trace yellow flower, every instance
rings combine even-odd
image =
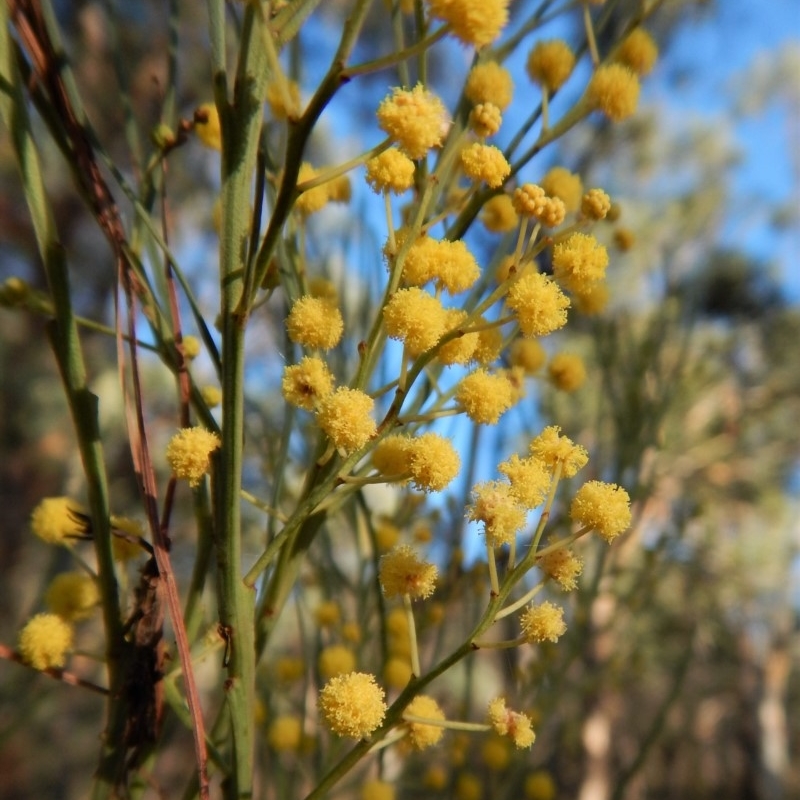
[[[184,356],[187,360],[191,360],[197,357],[201,350],[201,344],[199,339],[192,335],[186,335],[182,337],[183,352]]]
[[[475,104],[491,103],[496,106],[502,111],[510,105],[513,95],[514,86],[512,77],[509,71],[493,60],[475,65],[468,74],[464,91],[468,100]]]
[[[386,661],[383,674],[386,685],[392,689],[401,690],[405,688],[412,676],[412,670],[410,662],[407,657],[395,656],[391,656]]]
[[[347,453],[351,453],[363,447],[376,432],[376,424],[370,415],[374,407],[373,399],[360,390],[341,387],[323,398],[319,404],[316,417],[320,427],[330,438],[336,447]]]
[[[592,188],[583,197],[581,201],[581,213],[590,220],[597,221],[604,219],[608,213],[611,207],[611,202],[609,197],[606,192],[598,188]]]
[[[637,108],[639,92],[639,83],[636,74],[626,67],[619,64],[611,64],[598,67],[591,79],[587,88],[587,97],[590,104],[595,108],[601,111],[612,121],[618,122],[634,114]]]
[[[456,800],[483,800],[486,796],[482,782],[478,776],[469,772],[459,772],[455,784],[455,796]]]
[[[570,291],[582,292],[604,279],[608,263],[608,254],[605,247],[598,242],[593,236],[580,233],[573,233],[566,240],[555,245],[553,249],[553,274],[560,284]]]
[[[575,294],[574,299],[575,308],[581,313],[590,316],[602,313],[608,305],[610,297],[608,285],[603,282],[598,282]]]
[[[535,457],[521,458],[515,454],[508,461],[501,463],[497,470],[509,479],[511,493],[525,508],[532,509],[541,504],[545,498],[551,482],[551,472],[542,461]]]
[[[52,544],[60,544],[69,539],[87,538],[90,530],[90,521],[86,509],[80,504],[68,497],[50,497],[42,500],[33,511],[31,517],[31,528],[34,534],[46,542]]]
[[[448,782],[448,773],[444,766],[440,764],[432,764],[427,769],[423,777],[423,786],[435,792],[442,792],[447,788]]]
[[[456,390],[455,399],[462,406],[469,417],[475,422],[481,424],[497,424],[499,417],[513,405],[514,398],[511,384],[506,376],[500,373],[490,373],[483,369],[478,369],[462,379]]]
[[[415,165],[410,158],[396,148],[390,148],[367,162],[366,167],[366,181],[376,193],[387,191],[396,194],[401,194],[413,186],[414,180]]]
[[[275,718],[270,724],[267,735],[267,740],[271,748],[277,752],[290,752],[299,750],[302,740],[302,720],[294,715],[283,715]]]
[[[375,538],[378,551],[382,553],[386,552],[396,545],[400,538],[401,531],[398,527],[387,521],[381,521],[375,524]]]
[[[466,176],[475,181],[482,181],[492,188],[499,187],[510,173],[510,166],[501,150],[494,146],[477,143],[473,143],[462,150],[460,155],[462,167]]]
[[[415,487],[424,491],[442,491],[457,475],[460,468],[460,460],[458,454],[450,440],[430,431],[410,440],[408,447],[409,462],[408,466]]]
[[[540,213],[536,215],[538,220],[546,227],[556,227],[564,222],[566,214],[566,207],[563,201],[557,197],[547,197],[544,202]]]
[[[210,455],[221,446],[221,441],[217,435],[197,426],[192,428],[184,428],[174,435],[166,447],[166,459],[170,466],[174,475],[180,479],[187,479],[191,487],[196,487],[210,468]]]
[[[344,323],[339,309],[326,299],[305,295],[294,302],[286,321],[286,326],[289,337],[293,342],[311,348],[330,349],[336,346],[340,340],[344,329]]]
[[[511,197],[505,194],[500,194],[490,199],[485,203],[480,217],[482,222],[489,231],[497,233],[508,232],[515,229],[519,220]]]
[[[627,228],[619,227],[614,232],[614,242],[618,249],[625,253],[632,248],[635,243],[636,239],[634,232]]]
[[[551,92],[560,88],[570,76],[575,66],[575,56],[568,44],[559,38],[552,40],[542,40],[538,42],[529,55],[527,63],[527,71],[532,80]]]
[[[628,493],[618,485],[596,481],[589,481],[580,488],[573,498],[570,509],[570,517],[581,526],[591,526],[605,541],[610,542],[629,527],[631,523],[630,500]]]
[[[478,337],[478,343],[473,354],[473,360],[479,364],[485,366],[489,365],[497,360],[502,350],[504,342],[502,331],[496,327],[480,330]],[[486,322],[482,318],[479,322]]]
[[[353,672],[332,678],[321,690],[319,698],[319,706],[324,719],[331,730],[338,735],[359,739],[368,737],[382,723],[385,713],[384,692],[377,684],[373,675],[363,673]]]
[[[546,194],[543,188],[537,185],[529,183],[525,183],[514,191],[512,200],[514,208],[519,215],[526,216],[538,216],[544,209],[546,201]]]
[[[555,800],[557,793],[557,788],[551,774],[543,770],[538,770],[526,776],[524,784],[524,795],[526,800]]]
[[[480,276],[480,269],[474,257],[463,241],[438,240],[424,236],[416,240],[409,249],[403,264],[403,278],[406,283],[415,286],[421,286],[434,279],[439,288],[443,288],[453,295],[470,288]]]
[[[35,669],[42,670],[50,668],[60,668],[64,665],[67,652],[71,649],[73,641],[73,631],[69,623],[56,614],[40,613],[31,618],[20,632],[18,642],[18,649],[24,661]]]
[[[388,476],[404,475],[410,472],[410,450],[411,438],[401,434],[392,434],[379,441],[372,453],[373,466],[382,474]]]
[[[509,349],[509,360],[511,365],[517,367],[521,367],[524,371],[526,375],[533,375],[544,365],[547,359],[547,354],[545,350],[538,340],[534,339],[529,339],[519,338],[514,341]]]
[[[214,103],[209,102],[201,105],[194,111],[194,130],[201,142],[207,147],[212,149],[221,150],[221,125],[218,111]]]
[[[297,364],[287,366],[284,370],[282,382],[282,393],[287,402],[308,411],[313,411],[322,399],[333,391],[334,379],[327,366],[321,359],[315,356],[306,356]]]
[[[291,683],[302,678],[305,672],[305,662],[302,658],[282,657],[275,662],[275,675],[278,681],[284,683]]]
[[[510,762],[511,756],[508,742],[504,739],[496,735],[487,738],[484,742],[481,749],[481,756],[488,769],[494,772],[502,772],[507,768]]]
[[[572,551],[565,546],[538,558],[537,563],[544,573],[554,580],[566,591],[574,590],[577,586],[577,577],[581,574],[583,567],[583,561]]]
[[[509,0],[429,0],[430,16],[443,20],[451,25],[454,35],[466,44],[481,48],[497,39],[508,20],[508,8]]]
[[[567,392],[574,392],[582,386],[586,379],[586,369],[583,361],[580,356],[570,353],[559,353],[552,358],[548,366],[549,377],[557,389]]]
[[[440,146],[448,125],[447,113],[443,102],[419,83],[411,90],[395,88],[391,96],[384,99],[378,107],[377,116],[379,127],[387,133],[412,160],[422,159],[431,148]]]
[[[501,736],[508,736],[518,748],[528,748],[533,744],[536,738],[532,728],[532,721],[527,715],[508,709],[503,698],[499,697],[490,701],[488,708],[488,717],[494,731]]]
[[[588,455],[585,449],[565,436],[560,436],[560,428],[556,426],[548,426],[536,437],[530,443],[530,450],[531,454],[542,460],[553,470],[559,462],[562,466],[562,477],[571,478],[588,462]]]
[[[527,518],[525,508],[520,505],[509,484],[497,480],[476,484],[473,488],[473,502],[468,508],[468,520],[482,522],[487,545],[494,548],[513,542],[517,534],[525,526]]]
[[[439,300],[417,287],[399,290],[392,296],[383,309],[383,317],[387,334],[390,338],[403,341],[409,355],[414,357],[428,350],[438,342],[444,332],[447,316]]]
[[[423,750],[436,744],[441,740],[445,729],[437,725],[429,725],[418,722],[407,722],[409,738],[415,750]],[[436,721],[445,720],[445,714],[433,698],[425,695],[418,695],[406,707],[404,714]]]
[[[475,106],[470,113],[469,118],[469,125],[478,137],[483,138],[490,137],[497,133],[501,126],[502,122],[502,116],[500,108],[492,102],[487,103],[481,103]]]
[[[658,47],[649,33],[641,27],[637,27],[623,40],[614,54],[614,60],[626,66],[638,75],[643,76],[650,73],[658,57]]]
[[[351,672],[355,669],[356,663],[355,655],[351,649],[343,645],[332,645],[323,649],[320,653],[318,659],[318,669],[321,677],[326,680],[342,674]]]
[[[550,197],[556,197],[562,200],[568,214],[578,210],[583,193],[583,185],[580,176],[572,173],[564,167],[554,167],[548,171],[541,181],[541,186]]]
[[[423,599],[428,597],[434,592],[438,569],[434,564],[421,560],[411,546],[401,545],[394,548],[380,559],[379,576],[384,595],[388,598],[407,595],[413,599]]]
[[[100,592],[94,579],[86,573],[74,571],[60,574],[55,577],[50,584],[45,594],[45,603],[49,610],[68,622],[72,622],[89,617],[100,602]]]
[[[214,408],[220,405],[222,398],[222,393],[220,388],[215,385],[206,385],[201,388],[200,391],[203,401],[209,409]]]
[[[459,364],[467,364],[472,358],[479,341],[479,332],[471,332],[462,335],[442,345],[439,349],[437,356],[440,363],[448,365]],[[447,309],[446,333],[457,330],[468,317],[467,312],[457,308]]]
[[[296,198],[295,209],[305,217],[322,209],[331,199],[329,182],[304,191]],[[319,175],[318,171],[309,163],[303,162],[300,167],[298,174],[297,181],[298,185],[312,180]]]
[[[516,314],[520,329],[525,337],[544,336],[564,326],[567,320],[567,312],[570,302],[555,282],[548,277],[536,272],[525,274],[514,282],[508,294],[507,304]]]
[[[536,643],[546,641],[556,642],[566,631],[566,625],[563,619],[563,609],[550,602],[545,602],[537,606],[531,606],[521,616],[521,624],[523,636],[530,643]]]
[[[396,795],[394,785],[377,779],[371,779],[364,782],[361,787],[360,800],[395,800]]]

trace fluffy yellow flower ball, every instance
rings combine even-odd
[[[481,424],[497,424],[499,417],[514,404],[514,395],[513,388],[506,375],[501,373],[490,373],[482,369],[478,369],[462,379],[456,390],[455,399],[474,422]]]
[[[611,120],[618,123],[634,114],[637,108],[639,93],[639,82],[636,74],[627,67],[620,64],[610,64],[598,67],[591,79],[587,88],[586,96],[591,105],[606,115]]]
[[[100,601],[100,592],[94,579],[89,575],[83,572],[73,571],[57,575],[51,582],[45,594],[45,603],[49,610],[69,622],[80,620],[91,616]]]
[[[508,20],[508,10],[509,0],[429,0],[430,16],[443,20],[451,25],[454,35],[466,44],[481,48],[497,39]]]
[[[525,508],[521,506],[508,484],[496,480],[477,484],[473,489],[473,502],[468,509],[468,520],[482,522],[487,545],[493,549],[512,542],[525,525],[527,517]]]
[[[209,102],[201,105],[194,111],[194,130],[201,142],[207,147],[211,149],[221,150],[221,125],[218,111],[214,103]]]
[[[609,261],[606,248],[596,240],[593,236],[581,233],[573,233],[566,240],[555,245],[553,249],[553,274],[557,281],[569,291],[584,292],[593,285],[604,279]]]
[[[336,676],[352,672],[356,666],[356,659],[355,655],[351,649],[343,645],[332,645],[323,649],[320,653],[318,659],[318,669],[321,676],[325,681]]]
[[[221,446],[221,441],[217,435],[197,426],[192,428],[181,429],[169,442],[166,451],[166,459],[170,466],[174,475],[180,479],[187,479],[191,487],[196,487],[210,468],[210,455]]]
[[[33,511],[31,517],[31,528],[34,534],[44,541],[50,544],[59,544],[71,539],[85,538],[88,534],[90,527],[90,522],[87,510],[80,504],[68,497],[50,497],[42,500]]]
[[[520,329],[524,336],[530,337],[546,335],[564,326],[567,320],[567,312],[570,302],[555,282],[548,277],[536,272],[530,272],[520,277],[512,286],[508,294],[507,304],[516,314]]]
[[[531,454],[542,460],[550,469],[555,469],[556,465],[561,464],[561,477],[572,478],[588,461],[588,454],[582,446],[576,444],[567,437],[560,434],[560,426],[548,426],[536,437],[532,440],[529,447]]]
[[[477,143],[473,143],[462,150],[460,155],[462,167],[466,176],[474,181],[485,182],[490,188],[495,188],[501,185],[510,173],[510,166],[501,150],[494,146]]]
[[[501,736],[508,736],[518,748],[528,748],[533,744],[536,738],[532,728],[532,721],[527,715],[508,709],[503,698],[496,698],[489,702],[488,711],[488,717],[494,731]]]
[[[630,499],[628,493],[618,485],[596,481],[589,481],[580,488],[573,498],[570,509],[570,517],[582,526],[590,526],[608,543],[630,527],[631,522]]]
[[[379,576],[384,595],[388,598],[407,595],[413,599],[423,599],[428,597],[434,592],[438,570],[435,564],[421,560],[411,546],[401,545],[394,548],[380,559]]]
[[[316,417],[320,428],[326,433],[337,448],[347,453],[351,453],[363,447],[375,434],[377,425],[371,416],[374,405],[373,399],[360,390],[341,387],[323,398],[319,404]]]
[[[324,361],[316,356],[306,356],[298,364],[286,366],[282,380],[282,393],[287,402],[308,411],[314,411],[323,398],[333,391],[334,379]]]
[[[410,90],[395,88],[390,96],[384,99],[378,107],[377,116],[379,127],[389,135],[409,158],[416,160],[423,158],[430,149],[440,145],[448,126],[448,117],[446,109],[442,101],[422,85],[419,84]]]
[[[501,194],[492,198],[485,203],[480,218],[487,229],[492,232],[499,233],[508,232],[515,229],[518,223],[518,217],[510,196]]]
[[[293,304],[286,321],[286,326],[289,337],[293,342],[310,348],[331,349],[340,341],[344,328],[343,318],[338,308],[326,299],[304,294]]]
[[[409,739],[415,750],[422,750],[435,745],[439,742],[444,734],[444,728],[438,726],[415,721],[407,721]],[[423,718],[433,721],[445,721],[445,714],[436,701],[431,697],[424,695],[418,695],[409,703],[404,712],[404,716],[411,716]]]
[[[587,377],[586,368],[581,357],[571,353],[559,353],[554,356],[548,365],[548,374],[554,386],[559,390],[571,393],[580,388],[584,383]]]
[[[383,312],[384,323],[387,334],[390,338],[403,341],[409,355],[414,357],[428,350],[438,342],[445,329],[447,315],[439,300],[416,286],[411,288],[398,290],[385,305]]]
[[[389,192],[396,194],[401,194],[413,186],[415,167],[414,162],[397,148],[390,148],[366,163],[366,181],[376,193]]]
[[[294,752],[298,750],[302,742],[302,721],[299,717],[292,715],[283,715],[275,718],[270,724],[267,735],[267,740],[271,748],[277,752]]]
[[[69,623],[56,614],[46,613],[40,613],[31,618],[19,634],[18,649],[24,661],[34,668],[39,670],[64,667],[66,653],[71,649],[73,641],[73,631]]]
[[[638,27],[633,30],[622,42],[614,54],[614,60],[628,67],[638,75],[643,76],[651,72],[658,58],[658,47],[652,37],[645,29]]]
[[[359,739],[366,738],[379,727],[385,715],[384,691],[378,686],[373,675],[363,673],[354,672],[334,677],[321,690],[319,698],[319,706],[323,717],[329,728],[338,735]]]
[[[556,642],[566,631],[566,625],[563,619],[563,609],[550,602],[545,602],[537,606],[531,606],[522,614],[521,619],[522,634],[528,643],[536,643],[546,641]]]
[[[575,66],[575,55],[567,43],[560,39],[538,41],[529,55],[527,63],[528,74],[532,80],[551,92],[560,88],[570,76]]]
[[[490,103],[502,110],[506,109],[512,101],[514,86],[513,79],[509,71],[496,62],[488,61],[475,65],[467,76],[464,92],[467,99],[475,105]]]

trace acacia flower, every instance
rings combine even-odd
[[[45,593],[45,603],[50,611],[59,616],[67,622],[72,622],[90,617],[100,601],[100,593],[94,578],[83,572],[73,571],[60,574],[54,577]]]
[[[440,146],[448,125],[448,116],[444,105],[440,99],[421,84],[417,84],[414,88],[410,90],[395,88],[392,94],[383,100],[378,107],[377,116],[379,127],[386,132],[411,159],[417,160],[423,158],[431,148]]]
[[[190,335],[184,335],[182,339],[183,352],[184,356],[187,360],[191,360],[197,357],[201,350],[201,345],[200,341],[196,336]]]
[[[614,53],[614,60],[624,65],[640,76],[648,75],[652,70],[658,57],[658,47],[650,34],[643,28],[637,27],[625,38]]]
[[[567,392],[574,392],[584,384],[587,374],[583,360],[579,355],[565,352],[554,355],[548,366],[548,373],[551,381],[557,389]]]
[[[460,459],[451,441],[445,437],[433,432],[428,432],[411,439],[408,446],[409,468],[415,487],[424,491],[442,491],[457,475],[460,468]]]
[[[333,391],[334,379],[327,366],[321,358],[314,356],[306,356],[298,364],[285,366],[282,381],[282,393],[287,402],[308,411],[314,411],[321,400]]]
[[[374,400],[361,390],[341,387],[322,398],[318,406],[316,417],[318,425],[329,436],[335,447],[347,453],[351,453],[363,447],[376,432],[376,424],[371,416],[374,406]]]
[[[586,95],[590,104],[595,108],[601,111],[612,121],[618,122],[634,114],[637,108],[639,93],[639,82],[635,73],[625,66],[614,63],[598,67],[591,79],[586,91]]]
[[[560,284],[570,291],[581,292],[604,279],[608,263],[608,254],[606,248],[597,241],[594,236],[581,233],[573,233],[566,240],[555,245],[553,249],[553,274]]]
[[[416,750],[422,750],[437,744],[444,734],[444,728],[440,726],[408,721],[406,724],[408,728],[408,733],[411,743]],[[431,697],[424,695],[418,695],[406,707],[404,714],[429,719],[433,721],[445,721],[445,714],[436,701]]]
[[[332,645],[325,648],[320,652],[317,664],[319,672],[322,678],[326,680],[342,674],[350,673],[355,669],[356,663],[356,659],[355,655],[351,649],[343,645]]]
[[[392,434],[380,440],[372,452],[372,459],[373,465],[381,474],[389,476],[401,475],[410,471],[410,453],[411,437],[401,434]]]
[[[194,130],[203,145],[211,149],[221,150],[221,126],[219,114],[215,104],[210,102],[201,105],[194,111]]]
[[[555,782],[550,773],[543,769],[539,769],[526,776],[524,784],[524,797],[528,800],[555,800],[558,792]]]
[[[112,530],[117,532],[112,539],[112,552],[115,560],[124,563],[140,556],[145,552],[140,540],[144,538],[145,534],[144,526],[137,520],[125,517],[112,515],[110,519]]]
[[[510,484],[499,481],[490,481],[477,484],[473,487],[473,502],[468,508],[468,520],[482,522],[487,545],[494,548],[513,542],[517,533],[525,526],[527,518],[526,511],[512,491]]]
[[[501,772],[508,768],[511,757],[510,746],[508,741],[495,734],[485,738],[481,748],[481,759],[488,769],[494,772]]]
[[[527,62],[527,70],[531,80],[537,83],[550,92],[557,90],[563,85],[570,76],[575,66],[575,55],[567,43],[559,38],[551,40],[540,40],[529,54]]]
[[[60,544],[69,539],[85,538],[89,535],[90,523],[87,510],[80,504],[70,498],[61,496],[45,498],[36,506],[31,515],[31,528],[33,533],[48,544]]]
[[[546,362],[547,358],[547,354],[544,348],[538,340],[532,339],[519,338],[514,341],[509,349],[509,360],[511,365],[517,367],[521,367],[524,371],[526,375],[534,375]]]
[[[596,481],[589,481],[578,490],[573,499],[570,508],[570,517],[582,526],[591,526],[605,541],[610,542],[629,527],[631,523],[630,500],[628,493],[622,488],[615,484]]]
[[[568,548],[562,547],[538,558],[537,563],[543,572],[559,584],[563,590],[568,591],[574,590],[577,586],[577,579],[583,568],[583,560]]]
[[[588,454],[582,446],[576,444],[566,436],[560,436],[560,426],[548,426],[536,437],[532,440],[529,447],[531,454],[542,460],[553,470],[559,462],[562,466],[561,476],[568,478],[573,477],[588,461]]]
[[[322,602],[315,608],[314,615],[315,622],[319,627],[328,628],[338,625],[341,619],[341,610],[339,605],[336,601],[330,600]]]
[[[330,349],[336,346],[340,340],[344,329],[344,323],[339,309],[332,303],[325,299],[308,295],[303,295],[295,301],[286,320],[286,326],[289,337],[295,343],[311,348]]]
[[[541,211],[535,217],[546,227],[556,227],[562,224],[566,216],[566,207],[563,201],[557,197],[547,197],[543,203]]]
[[[533,509],[544,501],[551,482],[551,472],[545,463],[535,457],[521,458],[514,453],[511,458],[498,466],[498,471],[505,475],[510,481],[511,493],[523,506],[529,509]]]
[[[385,684],[392,689],[401,690],[406,687],[413,674],[412,668],[408,656],[401,656],[393,655],[388,658],[385,663],[383,674]]]
[[[275,718],[270,724],[267,735],[267,740],[271,748],[277,752],[294,752],[298,750],[302,742],[302,720],[296,715],[282,715]]]
[[[492,145],[474,143],[462,149],[460,156],[462,167],[466,176],[475,181],[482,181],[492,188],[499,187],[510,173],[510,166],[500,149]]]
[[[511,384],[506,376],[501,373],[490,373],[483,369],[478,369],[463,378],[456,389],[455,399],[462,406],[469,417],[475,422],[481,424],[497,424],[499,417],[513,405],[514,398]]]
[[[579,175],[572,173],[564,167],[552,167],[541,180],[540,185],[550,197],[556,197],[563,201],[567,214],[578,210],[583,193],[583,184]]]
[[[395,788],[393,784],[377,779],[370,779],[361,784],[360,800],[395,800],[396,796]]]
[[[574,294],[574,304],[576,309],[581,313],[587,315],[596,315],[602,313],[608,305],[610,294],[608,286],[605,282],[597,282],[584,290]]]
[[[510,105],[513,95],[514,84],[512,76],[508,70],[495,61],[488,61],[476,65],[470,71],[467,77],[464,90],[466,98],[475,105],[486,103],[492,103],[502,111]]]
[[[485,227],[490,231],[496,233],[508,232],[515,229],[519,220],[511,197],[505,194],[500,194],[488,200],[483,207],[480,218]]]
[[[66,653],[72,648],[73,638],[73,631],[69,623],[56,614],[48,613],[40,613],[31,618],[20,632],[18,642],[18,649],[24,661],[35,669],[42,670],[50,668],[62,668],[65,662]]]
[[[526,641],[530,643],[537,643],[545,641],[557,642],[558,638],[566,632],[566,625],[563,619],[563,609],[550,602],[545,602],[538,605],[529,607],[521,616],[522,633]]]
[[[331,199],[330,190],[330,184],[326,183],[302,192],[298,197],[295,203],[295,209],[304,216],[320,211]],[[300,167],[296,183],[300,184],[314,179],[320,173],[310,164],[304,161]]]
[[[384,307],[383,312],[384,325],[388,336],[404,342],[408,354],[414,357],[428,350],[438,342],[445,330],[447,315],[439,300],[416,286],[406,289],[400,289],[391,297]]]
[[[387,598],[407,595],[412,599],[423,599],[428,597],[434,592],[438,570],[435,564],[421,560],[409,545],[399,545],[380,558],[379,578],[384,594]]]
[[[519,215],[531,217],[532,216],[538,216],[544,209],[546,201],[546,193],[543,188],[535,184],[526,183],[515,189],[512,199],[514,209]]]
[[[528,337],[546,335],[564,326],[567,320],[567,309],[571,303],[554,280],[537,272],[530,272],[518,278],[512,285],[507,298],[507,305],[515,312],[522,334]]]
[[[415,163],[397,148],[390,148],[367,162],[366,167],[366,181],[376,193],[387,191],[396,194],[401,194],[407,190],[414,184]]]
[[[209,471],[211,454],[221,446],[221,439],[214,433],[210,432],[199,426],[184,428],[172,437],[166,448],[166,458],[175,477],[188,480],[191,487],[198,486],[204,475]]]
[[[354,672],[332,678],[322,689],[319,696],[319,707],[329,728],[338,735],[359,739],[366,738],[380,725],[385,715],[384,691],[378,686],[373,675],[364,673]]]
[[[598,221],[604,219],[610,210],[611,205],[611,201],[607,193],[601,189],[594,188],[587,191],[581,201],[581,213],[590,220]]]
[[[489,702],[488,709],[488,716],[489,722],[496,733],[510,738],[518,748],[529,748],[534,742],[536,737],[533,731],[531,719],[526,715],[507,708],[504,698],[498,697]]]
[[[459,364],[467,364],[472,358],[479,341],[479,332],[470,332],[453,339],[440,347],[437,356],[440,363],[448,365]],[[447,310],[446,332],[450,332],[459,328],[468,318],[468,313],[462,309],[452,308]]]
[[[498,359],[503,348],[504,342],[502,331],[496,327],[482,329],[478,335],[478,343],[473,353],[473,360],[481,365],[486,366],[493,363]],[[482,318],[481,323],[486,322]]]
[[[509,0],[429,0],[429,7],[431,16],[442,20],[450,24],[454,35],[466,44],[481,48],[497,39],[508,20],[508,8]]]
[[[220,388],[215,385],[206,385],[200,388],[200,393],[203,401],[209,409],[217,407],[220,405],[222,398],[222,393]]]
[[[485,138],[492,136],[497,133],[501,126],[502,122],[502,114],[500,108],[492,102],[481,103],[473,107],[469,116],[469,125],[478,137]]]

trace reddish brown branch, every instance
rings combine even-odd
[[[41,670],[34,670],[53,679],[69,685],[84,688],[101,695],[108,695],[109,691],[105,688],[78,676],[71,672],[60,668],[49,668]],[[15,662],[32,669],[25,661],[21,654],[5,645],[0,642],[0,658],[10,661]]]

